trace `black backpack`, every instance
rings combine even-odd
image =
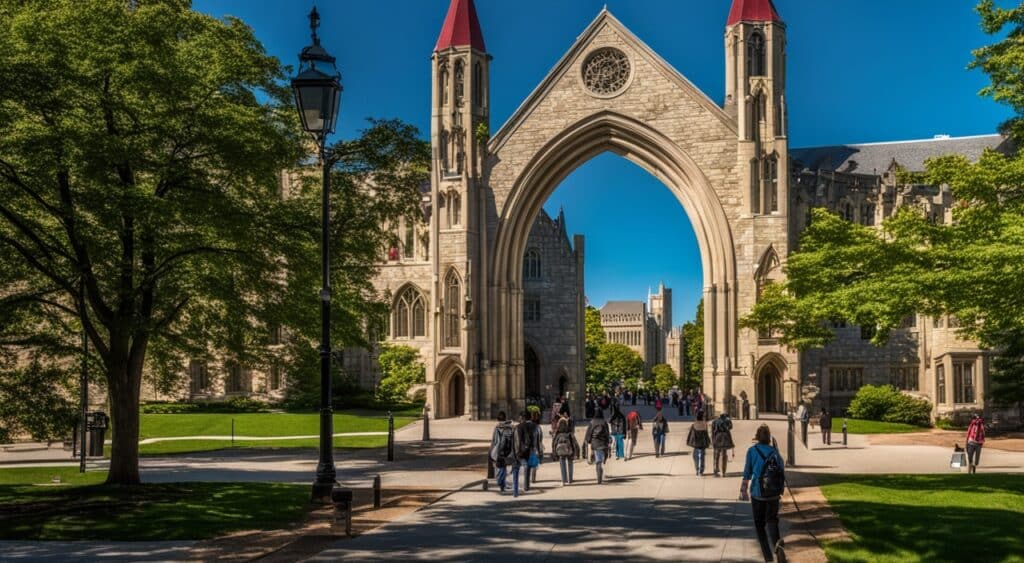
[[[497,451],[496,460],[503,460],[507,458],[511,455],[513,446],[513,434],[512,429],[509,427],[500,429],[500,436]]]
[[[532,447],[534,435],[532,422],[527,421],[519,424],[516,428],[518,446],[516,454],[518,458],[523,459],[528,458]]]
[[[602,441],[607,442],[609,435],[608,428],[605,423],[601,423],[596,425],[591,435],[592,441]]]
[[[783,494],[786,483],[784,470],[779,461],[777,450],[774,450],[769,456],[765,457],[755,445],[754,449],[764,462],[760,473],[757,478],[760,486],[760,497],[767,498],[779,497]]]

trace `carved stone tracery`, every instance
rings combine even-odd
[[[628,57],[620,50],[608,47],[597,50],[590,54],[582,66],[584,84],[589,91],[600,96],[612,95],[621,91],[627,86],[631,73],[631,66]]]

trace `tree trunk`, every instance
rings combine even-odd
[[[112,421],[112,446],[110,467],[106,483],[120,485],[136,485],[141,483],[139,471],[139,411],[141,376],[141,364],[135,365],[126,359],[108,369],[108,376]]]

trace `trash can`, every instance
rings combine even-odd
[[[109,418],[104,412],[97,411],[88,414],[87,423],[87,429],[89,432],[89,440],[88,455],[94,457],[102,457],[106,430],[109,424]]]

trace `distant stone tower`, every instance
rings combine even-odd
[[[652,335],[656,340],[653,364],[666,363],[667,357],[666,340],[672,329],[672,288],[666,288],[663,281],[659,283],[658,292],[653,294],[649,292],[648,297],[648,305],[649,313],[657,327],[656,334]]]

